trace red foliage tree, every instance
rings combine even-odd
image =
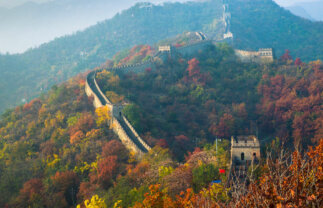
[[[195,58],[194,58],[188,61],[188,68],[185,70],[188,72],[188,76],[184,76],[183,78],[184,82],[192,82],[198,85],[202,85],[203,86],[207,83],[205,82],[209,82],[211,78],[212,77],[207,74],[204,74],[200,73],[199,61]]]
[[[285,50],[285,52],[281,57],[280,59],[285,62],[290,61],[288,60],[292,60],[292,57],[290,56],[290,52],[287,48],[287,50]]]
[[[78,194],[77,195],[78,201],[83,201],[92,197],[97,189],[99,188],[97,184],[93,184],[89,182],[81,182]]]
[[[302,62],[300,58],[296,58],[294,64],[299,67],[300,66],[302,65]]]
[[[66,171],[64,172],[56,172],[56,173],[52,178],[53,187],[54,193],[64,196],[64,199],[68,205],[76,205],[76,195],[78,191],[80,182],[78,176],[72,171]]]
[[[71,144],[75,144],[81,142],[81,141],[85,136],[83,132],[79,130],[80,131],[75,132],[74,134],[70,136],[70,142]]]
[[[17,198],[17,206],[19,207],[23,207],[34,206],[39,205],[44,206],[44,187],[41,179],[35,178],[36,179],[31,179],[28,181],[24,183],[23,187],[20,191],[20,193],[18,197]]]
[[[117,171],[119,167],[117,160],[117,156],[109,156],[102,159],[98,162],[97,172],[92,172],[90,175],[90,180],[92,183],[96,183],[100,185],[103,188],[107,189],[112,184],[112,180],[115,178],[118,171]]]
[[[200,74],[200,72],[199,61],[195,58],[192,59],[188,61],[189,66],[188,66],[187,70],[189,74],[189,77],[192,77]]]
[[[212,134],[212,135],[223,138],[229,138],[234,132],[234,123],[235,121],[232,115],[225,113],[220,119],[219,123],[216,125],[217,124],[212,124],[209,129],[209,130]]]
[[[71,128],[70,133],[73,134],[78,131],[80,130],[84,132],[86,132],[90,130],[94,127],[95,121],[93,116],[89,113],[83,113],[79,119],[78,120],[76,124]]]
[[[164,139],[159,139],[156,144],[157,145],[163,148],[168,148],[168,144],[166,140]]]
[[[312,142],[317,142],[322,135],[321,129],[323,125],[322,122],[323,112],[320,106],[322,102],[322,98],[320,94],[323,89],[323,73],[319,71],[313,72],[309,71],[311,73],[299,79],[286,75],[277,75],[269,79],[264,80],[263,84],[258,87],[259,93],[263,95],[260,106],[258,104],[258,111],[262,117],[259,120],[263,129],[275,132],[275,135],[283,139],[294,139],[294,143],[298,145],[301,142],[305,147]],[[304,69],[306,70],[307,65],[304,65]]]
[[[35,98],[37,99],[34,99],[28,103],[26,103],[23,107],[23,111],[29,111],[29,113],[36,113],[40,108],[42,104],[41,100],[39,98]]]
[[[124,145],[120,142],[116,140],[112,140],[108,142],[102,147],[102,157],[115,156],[117,156],[119,161],[123,161],[127,160],[128,156],[128,152]]]

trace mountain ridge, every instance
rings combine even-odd
[[[0,71],[3,75],[0,79],[4,90],[0,92],[1,111],[8,107],[21,103],[22,98],[29,100],[41,93],[48,90],[53,84],[61,82],[78,73],[98,66],[108,58],[110,58],[117,52],[138,44],[153,44],[163,39],[188,31],[201,31],[207,34],[216,35],[220,38],[224,30],[222,1],[217,0],[212,2],[170,3],[149,7],[140,8],[139,4],[116,15],[111,19],[100,23],[85,30],[65,37],[57,38],[53,41],[43,44],[38,48],[29,50],[23,54],[7,55],[0,55]],[[306,61],[319,59],[323,57],[323,53],[319,45],[323,42],[319,32],[323,30],[323,23],[314,23],[292,15],[288,12],[269,0],[258,1],[235,1],[228,1],[231,17],[231,29],[234,35],[233,44],[235,48],[253,50],[263,47],[273,47],[278,57],[283,54],[285,49],[290,49],[292,56],[301,58]],[[290,25],[291,20],[297,22]],[[268,12],[268,8],[272,9],[272,12]],[[281,17],[287,20],[282,22]],[[280,29],[285,27],[288,29]]]

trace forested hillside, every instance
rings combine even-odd
[[[162,6],[154,6],[150,4],[139,4],[117,15],[111,19],[100,23],[83,31],[70,36],[62,37],[41,46],[39,48],[30,50],[20,55],[0,55],[0,81],[2,89],[0,92],[0,112],[9,106],[14,106],[20,103],[23,98],[29,99],[39,94],[44,90],[48,90],[54,83],[58,83],[83,71],[97,66],[120,50],[125,49],[137,44],[146,43],[152,44],[162,39],[180,34],[184,31],[196,31],[201,30],[203,26],[212,23],[213,20],[222,17],[222,6],[219,0],[211,3],[188,3],[184,4],[176,3],[169,3]]]
[[[272,157],[279,157],[279,141],[284,142],[283,148],[293,150],[293,143],[307,151],[309,145],[316,145],[316,149],[309,149],[308,157],[294,152],[292,163],[286,163],[283,169],[287,169],[288,178],[282,187],[280,192],[267,199],[266,203],[274,203],[277,197],[281,197],[281,203],[318,203],[319,192],[315,191],[321,176],[323,142],[318,147],[319,142],[322,137],[322,100],[323,80],[322,63],[319,61],[304,63],[299,59],[293,60],[287,52],[273,65],[264,65],[241,63],[228,45],[220,44],[188,58],[178,56],[163,62],[158,61],[156,70],[149,69],[139,74],[127,74],[122,77],[104,70],[98,74],[99,85],[110,99],[115,98],[115,102],[125,100],[130,104],[124,109],[124,113],[145,141],[155,147],[140,160],[137,160],[132,153],[127,151],[108,127],[109,117],[101,107],[96,110],[92,107],[92,98],[88,98],[84,93],[85,76],[81,75],[51,89],[49,93],[26,104],[7,111],[1,116],[0,127],[0,207],[74,207],[95,195],[91,203],[101,203],[102,207],[131,207],[164,207],[164,203],[173,207],[185,207],[185,204],[208,203],[224,206],[240,203],[240,207],[248,206],[250,195],[261,197],[262,193],[268,191],[265,185],[251,189],[246,196],[230,195],[226,186],[226,173],[229,169],[229,145],[228,138],[233,135],[257,134],[264,145],[274,141],[269,149],[273,150]],[[142,60],[149,56],[150,46],[137,46],[131,50],[116,55],[113,61],[108,61],[106,65],[118,65],[117,62],[127,63],[133,60]],[[255,171],[255,180],[262,177],[261,183],[272,184],[279,180],[267,176],[277,169],[261,164]],[[221,183],[208,187],[213,180],[221,180]],[[215,137],[224,139],[216,145],[214,141]],[[302,197],[297,191],[302,183]],[[306,175],[308,183],[301,181]],[[245,197],[241,202],[236,200]],[[281,140],[273,140],[277,136]]]
[[[0,55],[0,89],[0,112],[7,108],[21,104],[25,99],[29,101],[43,92],[47,91],[54,84],[65,80],[81,72],[99,65],[107,59],[112,57],[115,53],[138,44],[153,44],[163,39],[168,38],[187,31],[202,31],[210,38],[221,39],[224,31],[222,18],[223,12],[222,1],[218,0],[213,1],[193,2],[183,4],[177,3],[168,3],[162,6],[155,6],[148,4],[139,4],[117,15],[113,18],[70,36],[62,37],[43,45],[38,48],[30,50],[22,54],[12,55]],[[234,35],[234,47],[242,49],[257,49],[261,47],[273,47],[278,57],[283,54],[285,49],[290,49],[292,55],[307,61],[322,59],[322,38],[323,24],[319,22],[314,23],[292,15],[269,0],[246,1],[230,0],[228,2],[231,15],[231,28]]]
[[[123,98],[132,104],[125,108],[124,112],[135,128],[152,145],[161,142],[168,146],[175,154],[179,160],[183,159],[185,152],[190,151],[200,142],[212,142],[216,137],[229,139],[233,135],[258,134],[260,138],[264,140],[277,137],[282,138],[288,145],[299,144],[305,147],[318,141],[322,136],[322,109],[320,109],[322,101],[321,93],[323,88],[321,65],[321,61],[315,61],[308,64],[304,63],[298,58],[294,61],[288,52],[272,65],[243,64],[236,58],[232,48],[221,44],[198,54],[192,59],[184,59],[180,57],[176,60],[172,60],[157,71],[148,71],[144,74],[130,74],[122,78],[108,71],[99,72],[97,76],[99,85],[108,98],[119,101]],[[133,53],[129,53],[128,60],[133,59]]]
[[[235,0],[228,0],[232,17],[231,22],[231,28],[234,35],[234,46],[238,48],[245,49],[274,48],[277,56],[281,56],[287,48],[290,50],[292,55],[296,57],[300,57],[304,60],[309,61],[319,59],[323,60],[323,47],[322,49],[323,41],[322,33],[323,31],[323,22],[313,22],[291,14],[290,12],[280,7],[271,0],[249,0],[245,1]]]

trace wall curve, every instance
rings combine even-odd
[[[141,158],[145,153],[152,149],[139,135],[127,119],[121,112],[122,108],[118,105],[114,105],[105,95],[100,88],[95,78],[97,72],[103,71],[101,70],[96,70],[91,72],[87,75],[85,87],[85,91],[88,97],[93,96],[93,104],[96,109],[103,106],[107,106],[111,113],[112,120],[111,118],[110,126],[114,132],[129,151],[134,152],[138,158]],[[164,52],[157,52],[152,58],[147,61],[141,63],[130,65],[125,65],[118,67],[107,69],[106,70],[114,72],[118,74],[122,74],[131,72],[136,73],[144,72],[148,68],[155,69],[155,65],[154,60],[157,57],[163,60],[167,57]],[[201,34],[201,41],[178,48],[174,51],[184,56],[190,56],[197,52],[197,51],[205,49],[208,46],[212,44],[211,40],[205,40],[205,35]]]

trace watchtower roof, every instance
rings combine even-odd
[[[260,48],[259,51],[272,51],[274,49],[270,48]]]
[[[231,140],[232,138],[232,146],[233,148],[238,147],[244,146],[246,147],[250,146],[251,147],[259,147],[260,145],[259,141],[256,137],[256,136],[251,135],[245,136],[246,135],[242,136],[237,136],[236,138],[232,137]]]

